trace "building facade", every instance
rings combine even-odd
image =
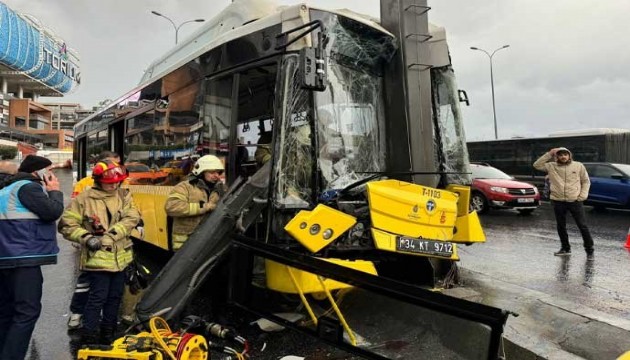
[[[0,138],[21,141],[59,149],[71,148],[73,139],[72,129],[66,127],[67,123],[54,124],[53,110],[39,102],[40,97],[61,97],[77,88],[81,80],[79,62],[79,58],[76,52],[68,47],[65,42],[32,16],[16,12],[0,1]]]
[[[74,125],[88,116],[93,114],[97,111],[94,108],[90,109],[84,109],[79,103],[60,103],[46,102],[42,104],[52,110],[52,128],[55,130],[73,130]]]

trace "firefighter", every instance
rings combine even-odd
[[[80,180],[74,185],[73,192],[70,198],[74,198],[78,195],[84,190],[93,186],[94,180],[92,176],[86,176]],[[120,157],[117,153],[110,151],[105,150],[99,154],[98,159],[99,161],[108,160],[121,164]]]
[[[70,313],[68,319],[68,329],[71,330],[79,329],[82,324],[83,310],[88,298],[90,287],[89,279],[90,277],[88,272],[81,272],[76,282],[74,291],[70,305]],[[91,176],[86,176],[75,184],[71,198],[75,198],[83,191],[93,186],[95,179]],[[99,161],[107,160],[120,164],[120,157],[117,153],[106,150],[100,153],[98,157]],[[132,236],[140,239],[144,239],[144,233],[143,222],[141,221],[132,233]],[[127,321],[131,321],[131,315],[130,306],[124,306],[128,296],[124,296],[123,303],[124,313],[123,318]],[[131,306],[135,305],[135,299],[129,299]],[[127,181],[122,184],[126,185]]]
[[[120,188],[120,184],[126,179],[127,173],[124,167],[111,160],[105,160],[96,164],[92,171],[94,186],[85,190],[72,200],[59,222],[58,230],[66,239],[81,244],[80,269],[89,273],[90,289],[87,302],[84,309],[81,342],[85,344],[96,343],[108,344],[112,342],[116,331],[117,317],[123,292],[125,279],[125,268],[133,261],[132,243],[129,237],[132,230],[141,220],[140,215],[128,190]],[[102,318],[100,322],[100,339],[98,331],[102,311]]]
[[[165,206],[166,213],[173,218],[172,234],[173,250],[178,250],[188,238],[199,224],[204,216],[215,209],[219,200],[226,193],[226,188],[225,184],[221,182],[221,177],[224,171],[224,166],[221,160],[217,157],[213,155],[205,155],[199,159],[193,167],[190,177],[176,185],[168,196]]]

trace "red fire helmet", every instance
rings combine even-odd
[[[128,175],[124,167],[117,163],[109,160],[105,160],[97,163],[94,167],[92,171],[92,176],[94,180],[100,183],[118,183],[124,181],[128,176]]]

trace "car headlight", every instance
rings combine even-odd
[[[496,192],[505,193],[509,193],[507,188],[501,187],[492,186],[491,188],[490,186],[490,190]]]
[[[538,194],[538,192],[539,192],[537,187],[535,186],[533,187],[534,191],[534,194]]]

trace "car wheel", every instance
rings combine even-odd
[[[522,215],[531,215],[532,213],[535,209],[519,209],[518,212]]]
[[[471,197],[470,204],[470,208],[471,212],[473,210],[480,214],[482,214],[488,212],[489,208],[488,203],[485,197],[480,193],[473,193]]]

